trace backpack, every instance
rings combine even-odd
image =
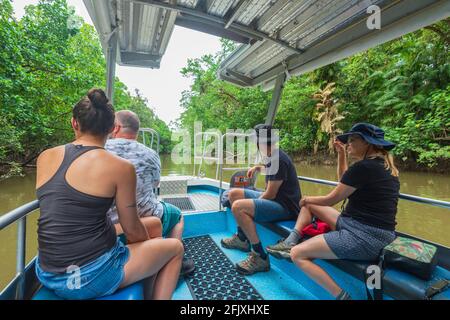
[[[379,259],[378,267],[381,269],[381,279],[383,279],[384,269],[391,267],[414,275],[424,280],[430,280],[438,262],[437,251],[437,247],[427,243],[409,238],[403,237],[398,237],[391,243],[382,249]],[[431,285],[427,290],[425,298],[430,299],[436,294],[444,290],[448,284],[447,280],[443,281],[441,280]],[[368,300],[383,300],[383,281],[381,281],[381,288],[373,289],[373,298],[367,287],[367,281],[369,273],[366,268],[364,276],[366,284],[366,291]]]

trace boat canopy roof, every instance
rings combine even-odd
[[[253,0],[83,0],[100,36],[103,47],[106,51],[112,35],[116,33],[117,39],[114,43],[117,47],[116,62],[121,65],[158,68],[166,49],[175,25],[192,29],[233,40],[242,44],[222,64],[218,72],[219,78],[243,87],[261,85],[266,89],[272,88],[279,74],[297,75],[316,69],[444,19],[450,15],[450,1],[444,0]],[[370,29],[366,21],[376,12],[367,9],[374,5],[381,9],[381,29]]]

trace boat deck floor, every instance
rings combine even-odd
[[[314,300],[318,298],[313,295],[297,281],[275,265],[272,265],[270,271],[258,273],[250,276],[245,277],[258,292],[262,296],[264,300],[299,300],[297,299]],[[232,232],[216,232],[218,233],[209,234],[215,243],[215,244],[219,246],[224,254],[234,263],[236,263],[246,258],[247,254],[243,252],[235,250],[230,250],[222,248],[220,244],[220,239],[232,236]],[[173,299],[178,300],[190,300],[194,298],[190,291],[186,280],[181,278],[173,295]]]
[[[189,198],[194,208],[193,209],[181,210],[185,213],[201,212],[219,210],[219,202],[217,194],[216,195],[205,193],[190,193],[188,194],[175,194],[160,196],[160,200],[165,201],[171,203],[171,199],[178,199]]]

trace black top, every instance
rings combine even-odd
[[[73,161],[86,152],[100,147],[85,147],[80,145],[66,144],[64,158],[62,163],[53,177],[36,191],[40,206],[40,216],[38,220],[38,253],[40,266],[44,271],[56,273],[66,273],[69,266],[74,265],[81,267],[110,250],[116,244],[116,233],[111,221],[105,214],[111,206],[114,198],[107,198],[94,196],[78,191],[68,184],[65,178],[66,173]]]
[[[384,229],[395,231],[396,217],[400,185],[398,178],[391,175],[391,171],[386,169],[384,165],[384,159],[378,157],[373,159],[365,159],[357,162],[350,166],[346,172],[344,173],[340,182],[346,185],[356,188],[355,192],[349,196],[347,204],[343,212],[343,216],[349,216],[365,224]]]
[[[274,154],[278,154],[278,158],[272,158],[270,162],[266,166],[266,175],[265,179],[266,183],[269,181],[283,181],[274,200],[280,204],[293,215],[298,215],[300,210],[299,203],[301,196],[301,192],[296,170],[289,156],[281,150],[279,150]],[[278,161],[278,170],[276,170],[276,165]]]

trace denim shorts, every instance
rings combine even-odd
[[[275,201],[271,200],[263,199],[259,199],[262,193],[262,192],[246,189],[244,189],[244,195],[246,199],[253,199],[255,210],[254,217],[254,221],[259,222],[269,222],[287,220],[296,220],[297,216],[291,213],[286,209],[279,203]]]
[[[110,250],[94,260],[82,266],[78,269],[72,268],[66,273],[57,273],[47,272],[42,269],[39,264],[39,257],[37,258],[35,270],[36,274],[42,285],[51,290],[57,295],[64,299],[78,300],[95,298],[113,294],[118,289],[124,278],[124,266],[127,262],[129,257],[129,249],[118,238],[115,246]]]

